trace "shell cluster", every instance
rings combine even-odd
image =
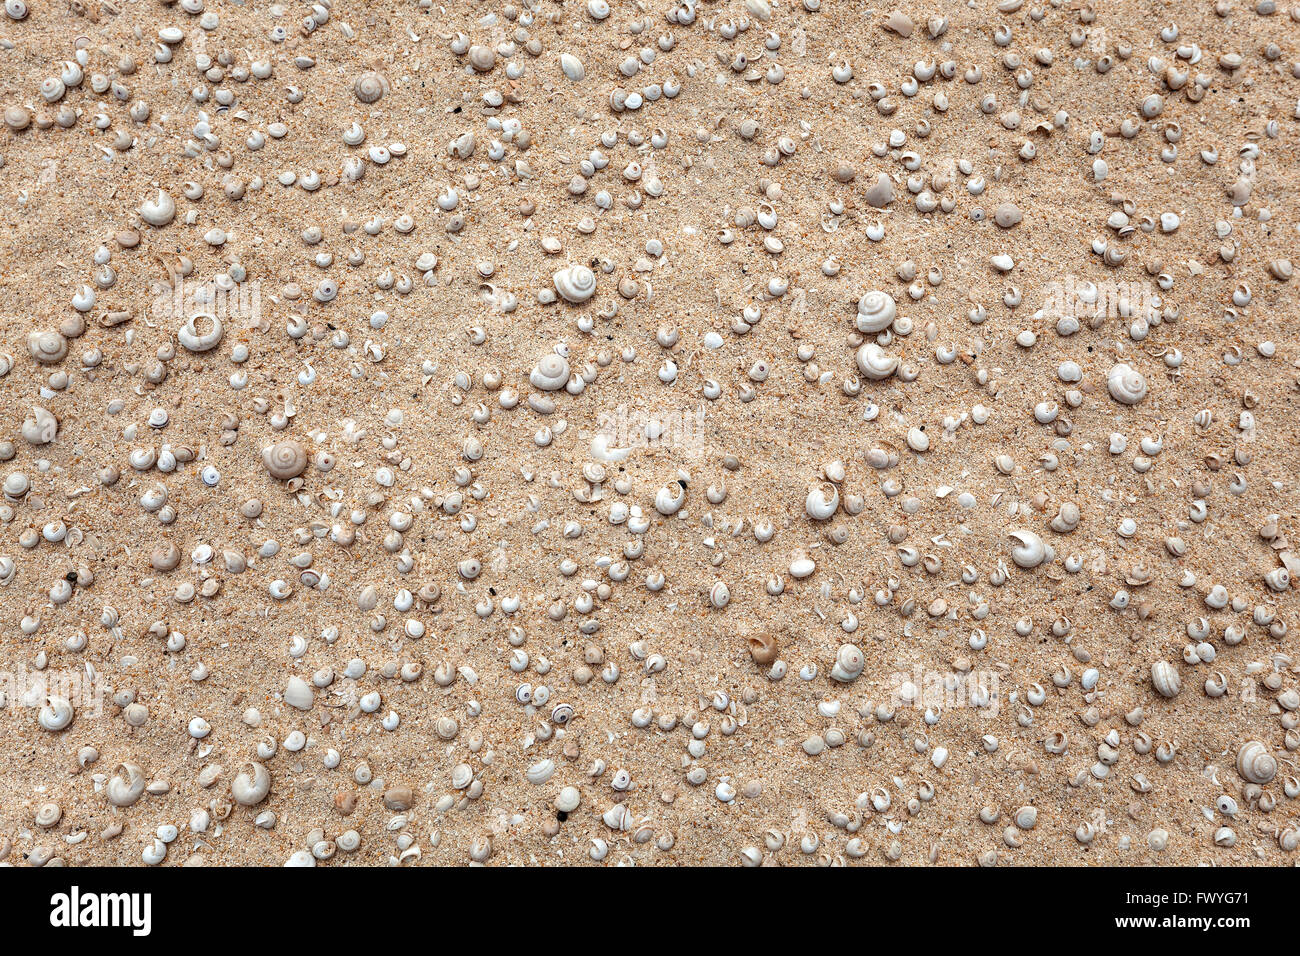
[[[462,864],[1282,864],[1300,846],[1300,413],[1296,261],[1300,253],[1300,3],[1168,4],[1159,23],[1138,3],[1002,3],[869,10],[818,0],[405,2],[380,13],[323,0],[296,8],[180,0],[7,5],[0,180],[12,208],[0,243],[9,272],[0,341],[0,713],[0,864]]]

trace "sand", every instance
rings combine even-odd
[[[0,854],[18,864],[469,864],[1277,865],[1294,861],[1296,598],[1277,575],[1299,530],[1296,286],[1278,260],[1296,259],[1296,20],[1285,6],[1138,3],[909,6],[910,36],[884,28],[893,7],[712,2],[689,8],[620,2],[600,21],[582,4],[337,4],[312,32],[307,5],[213,4],[205,15],[150,2],[34,3],[24,20],[0,19],[4,228],[0,230],[1,480],[22,473],[0,515],[0,691]],[[898,303],[880,347],[899,369],[878,382],[859,372],[855,302],[877,289]],[[572,264],[592,268],[597,292],[580,304],[556,301],[554,275]],[[194,353],[176,335],[197,311],[224,316],[217,347]],[[292,482],[268,475],[262,449],[296,441],[308,463]],[[269,770],[270,792],[250,807],[232,801],[232,784],[252,759]],[[542,393],[529,373],[559,345],[575,387]],[[28,334],[76,325],[64,359],[37,362]],[[1112,399],[1107,374],[1121,362],[1140,373],[1147,392],[1135,405]],[[812,521],[804,502],[839,461],[838,510]],[[151,784],[131,806],[113,806],[108,785],[123,763]],[[1274,775],[1253,788],[1236,763],[1251,740],[1274,760]],[[1013,563],[1014,531],[1034,532],[1053,555],[1032,569]],[[80,49],[84,78],[53,103],[41,91]],[[865,660],[856,680],[832,679],[838,648],[851,643]],[[750,657],[754,636],[777,639],[783,679]],[[172,222],[150,226],[140,209],[163,190],[176,204]],[[58,419],[45,445],[23,437],[35,405]],[[235,286],[214,308],[188,297],[220,274]],[[76,713],[64,730],[43,729],[58,715],[41,686],[69,697]],[[290,678],[316,676],[308,711],[284,701]],[[1214,659],[1189,664],[1185,652],[1201,617]],[[1150,670],[1170,662],[1182,689],[1160,697]],[[681,511],[655,510],[660,488],[686,482]],[[154,62],[160,29],[183,31],[168,63]],[[937,692],[942,706],[908,706],[906,683]],[[373,71],[383,96],[363,104],[353,84]],[[1062,504],[1078,505],[1077,530],[1051,530]],[[877,209],[867,195],[883,172],[895,198]],[[556,815],[564,786],[579,788],[579,807]],[[914,63],[938,71],[907,96]],[[992,217],[1009,202],[1022,218],[1005,230]],[[561,53],[581,60],[583,80],[566,79]],[[1081,315],[1079,332],[1059,335],[1061,311]],[[131,466],[138,448],[163,456],[149,468]],[[1065,296],[1093,283],[1100,306]],[[664,93],[628,110],[625,94]],[[473,133],[468,159],[448,146]]]

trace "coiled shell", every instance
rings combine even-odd
[[[810,518],[816,521],[827,521],[835,514],[840,502],[838,491],[834,485],[828,482],[813,487],[809,492],[805,501],[805,511]]]
[[[212,314],[199,312],[189,317],[177,333],[177,338],[181,345],[189,351],[196,353],[206,352],[214,348],[221,342],[224,332],[223,325],[218,317]],[[207,327],[204,331],[199,331],[199,325]]]
[[[831,671],[831,678],[842,683],[849,683],[861,675],[865,666],[865,656],[861,649],[854,645],[845,643],[837,651],[835,663]]]
[[[155,227],[164,227],[173,221],[176,209],[174,200],[164,191],[160,189],[155,199],[145,201],[140,207],[138,211],[142,219],[147,223]]]
[[[231,785],[231,793],[234,800],[242,806],[253,806],[263,801],[268,796],[271,780],[270,775],[264,765],[251,761],[235,778]]]
[[[1177,669],[1171,664],[1165,661],[1157,661],[1151,667],[1151,675],[1152,685],[1161,696],[1171,699],[1177,696],[1181,689],[1181,681]]]
[[[1107,385],[1110,395],[1118,402],[1128,405],[1134,405],[1141,401],[1147,393],[1147,385],[1143,376],[1138,372],[1125,363],[1119,363],[1111,368],[1107,376]]]
[[[554,274],[553,280],[556,291],[565,301],[575,304],[580,304],[592,298],[596,290],[596,279],[592,269],[580,264],[572,264]]]
[[[899,365],[899,359],[886,353],[876,342],[869,342],[862,345],[857,351],[855,356],[857,365],[862,375],[871,380],[883,380],[894,374]]]
[[[895,301],[888,293],[876,290],[865,293],[858,301],[856,325],[861,332],[870,334],[880,332],[889,327],[895,318],[897,309]]]
[[[108,782],[105,788],[108,801],[115,807],[128,807],[136,803],[144,791],[147,783],[143,770],[137,764],[126,762],[119,765],[114,775]]]
[[[1011,554],[1013,562],[1019,567],[1025,569],[1035,568],[1054,557],[1053,549],[1043,541],[1041,537],[1033,532],[1025,530],[1018,530],[1010,533],[1010,537],[1020,543],[1017,547],[1012,548]]]
[[[30,354],[36,361],[47,364],[52,364],[60,361],[67,355],[68,345],[66,338],[59,332],[52,330],[37,330],[28,334],[27,343]]]
[[[1240,748],[1237,757],[1237,769],[1241,776],[1249,782],[1262,785],[1268,783],[1275,777],[1277,769],[1277,761],[1268,751],[1266,745],[1259,741],[1249,741]]]
[[[563,388],[569,380],[570,370],[566,359],[557,353],[552,352],[542,358],[532,370],[529,377],[531,383],[535,388],[545,391],[554,391]]]
[[[308,459],[307,452],[299,442],[292,439],[279,442],[263,450],[263,462],[269,474],[278,480],[287,480],[297,477],[305,470]]]

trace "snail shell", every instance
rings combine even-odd
[[[368,104],[376,102],[383,96],[387,89],[387,83],[380,74],[373,72],[366,72],[357,77],[354,83],[354,92],[358,100],[363,103]]]
[[[67,355],[68,345],[66,338],[59,332],[52,330],[39,330],[29,333],[27,340],[28,348],[32,358],[39,362],[49,364],[59,362]]]
[[[51,695],[38,714],[38,724],[47,731],[56,732],[66,729],[71,723],[75,713],[72,704],[65,698]]]
[[[805,509],[808,516],[815,521],[827,521],[835,514],[840,502],[838,491],[832,483],[823,483],[809,490],[805,503]]]
[[[878,333],[889,327],[896,315],[896,302],[887,292],[874,290],[866,293],[858,300],[856,326],[862,333]]]
[[[223,338],[224,330],[221,321],[213,314],[200,312],[189,317],[186,322],[177,332],[177,339],[184,348],[195,353],[206,352],[216,347]],[[206,325],[210,326],[206,332],[199,332],[195,320],[203,320]]]
[[[174,200],[167,193],[160,189],[155,199],[146,201],[140,206],[138,211],[142,219],[147,223],[156,227],[164,227],[173,221],[176,209]]]
[[[112,805],[118,807],[128,807],[136,803],[144,791],[147,783],[143,770],[137,764],[126,762],[118,766],[115,773],[106,786],[107,798]]]
[[[685,490],[679,481],[675,481],[662,487],[656,494],[654,504],[656,511],[665,516],[671,516],[680,510],[685,501]]]
[[[268,796],[271,779],[269,773],[263,764],[251,762],[234,779],[231,786],[231,793],[236,802],[244,806],[255,806]]]
[[[865,666],[865,655],[857,646],[850,644],[843,644],[837,652],[835,662],[830,675],[834,680],[843,683],[848,683],[860,676]]]
[[[756,664],[767,665],[775,661],[779,652],[779,646],[775,636],[767,633],[752,635],[747,639],[751,657]]]
[[[1237,757],[1237,769],[1241,776],[1249,782],[1257,784],[1266,784],[1274,778],[1277,770],[1277,760],[1269,753],[1265,744],[1259,741],[1249,741],[1240,748]]]
[[[1018,530],[1010,533],[1010,537],[1019,542],[1019,546],[1013,548],[1011,554],[1014,564],[1024,569],[1032,569],[1055,557],[1053,549],[1044,543],[1041,537],[1034,532],[1023,530]]]
[[[306,451],[300,443],[294,440],[285,440],[263,449],[263,461],[268,472],[272,477],[282,480],[287,480],[297,477],[305,470],[308,459]]]
[[[858,350],[855,357],[857,365],[860,371],[866,378],[874,380],[883,380],[894,374],[899,365],[899,358],[889,355],[877,344],[873,342],[863,344]]]
[[[552,352],[541,359],[529,374],[530,382],[534,387],[544,391],[554,391],[563,388],[569,380],[570,370],[566,358],[556,353]]]
[[[1153,686],[1163,697],[1172,698],[1177,696],[1181,688],[1181,681],[1176,668],[1171,664],[1165,661],[1158,661],[1151,666],[1151,678]]]
[[[54,441],[58,430],[58,420],[51,412],[41,406],[33,406],[33,415],[25,420],[21,430],[24,439],[33,445],[44,445]]]
[[[1147,394],[1147,384],[1142,375],[1125,363],[1119,363],[1112,367],[1107,376],[1107,385],[1110,396],[1122,404],[1131,405],[1137,404]]]
[[[591,269],[580,264],[573,264],[555,273],[553,279],[555,289],[565,301],[575,304],[580,304],[592,298],[596,290],[596,278]]]

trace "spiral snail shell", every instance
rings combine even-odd
[[[886,292],[875,290],[866,293],[858,300],[856,325],[860,332],[871,334],[883,331],[893,322],[897,311],[895,300]]]
[[[776,659],[779,651],[779,647],[776,637],[769,633],[748,636],[747,640],[751,657],[756,664],[765,665],[773,663]]]
[[[1181,689],[1181,681],[1177,669],[1171,664],[1165,661],[1158,661],[1151,665],[1151,677],[1152,685],[1161,696],[1172,699],[1177,696]]]
[[[271,780],[269,773],[263,764],[251,761],[235,778],[231,786],[232,798],[242,806],[253,806],[264,800],[268,795]]]
[[[670,516],[679,511],[685,501],[685,490],[679,481],[674,481],[662,487],[656,494],[654,504],[656,511],[665,516]]]
[[[189,351],[196,353],[206,352],[216,347],[222,340],[224,331],[222,322],[213,314],[199,312],[189,317],[177,333],[177,338],[181,345]],[[208,328],[203,332],[199,332],[196,322],[201,320]]]
[[[830,677],[835,680],[842,683],[847,683],[851,682],[861,675],[865,666],[865,655],[857,646],[845,643],[837,651],[835,663],[832,668]]]
[[[46,703],[41,709],[38,716],[38,724],[47,731],[56,732],[66,729],[72,722],[74,715],[74,709],[70,701],[65,698],[56,696],[49,696]]]
[[[566,358],[556,353],[552,352],[541,359],[530,373],[529,380],[534,387],[544,391],[555,391],[564,387],[569,380],[570,370]]]
[[[306,451],[300,443],[291,439],[275,443],[263,450],[263,460],[268,473],[273,477],[280,480],[287,480],[297,477],[305,470],[308,459]]]
[[[147,783],[144,772],[137,764],[127,762],[118,766],[114,775],[108,782],[105,788],[109,803],[117,807],[128,807],[136,803],[144,791]]]
[[[141,217],[146,223],[159,228],[167,225],[173,221],[176,209],[174,200],[164,191],[159,189],[156,199],[147,200],[140,206],[138,211]]]
[[[840,500],[838,492],[834,485],[827,481],[810,489],[805,501],[805,511],[812,520],[819,521],[829,520],[835,513],[839,506]]]
[[[883,380],[894,374],[899,365],[899,358],[889,355],[875,342],[864,343],[858,350],[855,357],[857,365],[860,371],[866,378],[874,380]]]
[[[1137,404],[1147,394],[1147,384],[1142,375],[1125,363],[1119,363],[1111,368],[1107,376],[1107,385],[1110,396],[1122,404],[1131,405]]]
[[[387,85],[383,77],[379,74],[372,71],[359,75],[354,82],[354,94],[361,103],[370,104],[379,100],[386,93]]]
[[[1010,537],[1020,543],[1017,547],[1012,548],[1011,554],[1013,562],[1019,567],[1025,569],[1032,569],[1053,558],[1055,553],[1050,546],[1045,544],[1040,536],[1033,532],[1025,530],[1018,530],[1010,533]]]
[[[569,303],[580,304],[592,298],[596,290],[596,277],[591,269],[580,264],[573,264],[555,273],[553,279],[555,289],[562,298]]]
[[[58,420],[51,412],[41,406],[33,406],[33,415],[24,421],[21,432],[25,440],[32,445],[44,445],[54,441],[58,430]]]
[[[39,362],[49,364],[59,362],[67,355],[68,345],[66,338],[59,332],[52,330],[39,330],[29,333],[27,340],[28,348],[32,358]]]
[[[1259,741],[1248,741],[1239,750],[1236,763],[1239,774],[1249,782],[1262,785],[1270,782],[1277,773],[1277,760],[1269,753],[1265,744]]]

